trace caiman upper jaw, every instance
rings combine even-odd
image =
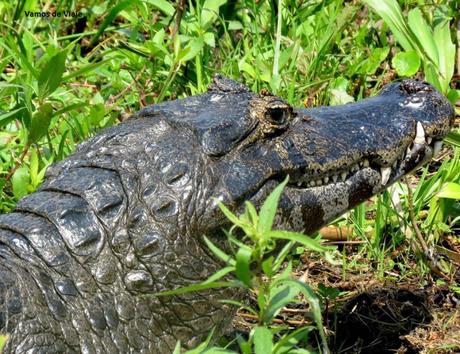
[[[373,160],[371,156],[363,156],[362,160],[351,165],[338,170],[337,169],[329,171],[313,176],[307,169],[303,170],[293,171],[289,174],[290,178],[289,185],[301,188],[312,188],[337,183],[344,182],[361,170],[368,169],[372,169],[380,173],[381,179],[381,186],[383,187],[394,182],[404,175],[417,167],[439,153],[442,148],[443,142],[439,137],[426,136],[422,123],[417,121],[415,137],[413,140],[393,162],[392,165],[383,166]]]
[[[339,107],[322,107],[297,111],[299,119],[292,134],[296,136],[296,130],[301,130],[305,137],[310,140],[308,144],[297,143],[305,152],[292,154],[292,166],[283,172],[291,176],[291,186],[311,188],[339,182],[343,182],[359,171],[368,168],[380,173],[380,185],[385,186],[418,167],[440,151],[442,147],[442,138],[448,131],[453,121],[454,113],[448,101],[428,83],[416,80],[407,79],[400,82],[387,85],[379,95],[365,100]],[[300,149],[294,146],[293,151]],[[292,138],[297,142],[299,138]]]

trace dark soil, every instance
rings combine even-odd
[[[437,354],[460,353],[460,296],[445,286],[433,285],[422,287],[416,281],[407,279],[404,283],[398,283],[379,281],[374,273],[368,269],[363,269],[358,273],[348,272],[348,281],[344,282],[340,280],[340,269],[322,262],[311,262],[296,274],[300,279],[313,286],[320,283],[340,290],[346,295],[339,297],[335,303],[330,303],[324,320],[330,341],[330,348],[334,354],[382,354],[386,353],[409,354]],[[291,328],[308,324],[308,306],[299,304],[281,312],[275,322]],[[245,338],[255,322],[252,316],[240,310],[234,322],[235,331]],[[312,336],[312,346],[314,346],[314,336]]]

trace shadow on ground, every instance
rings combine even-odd
[[[331,345],[336,353],[396,353],[402,344],[401,336],[408,334],[417,327],[431,322],[433,318],[429,311],[428,296],[423,290],[413,291],[395,288],[379,288],[359,294],[344,305],[338,313],[334,315],[332,320],[336,323],[335,337]],[[405,353],[417,353],[412,350]]]

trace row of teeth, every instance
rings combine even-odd
[[[336,174],[331,177],[327,176],[314,180],[307,181],[307,177],[301,178],[297,183],[298,187],[304,186],[309,187],[314,187],[326,185],[331,182],[335,183],[339,181],[344,182],[349,175],[357,171],[361,168],[365,168],[370,166],[370,162],[366,159],[361,162],[352,166],[349,170]],[[393,169],[397,168],[398,161],[403,161],[406,157],[411,155],[411,148],[410,145],[407,149],[406,154],[402,154],[401,159],[395,161],[392,167],[380,167],[381,183],[382,185],[386,185],[390,178]],[[422,125],[419,121],[417,124],[416,136],[414,140],[414,144],[426,144],[431,145],[432,141],[433,141],[431,137],[425,138],[425,133]],[[441,151],[443,143],[442,140],[433,142],[433,156],[436,156]]]
[[[369,161],[366,159],[361,162],[352,166],[348,171],[343,171],[339,173],[314,180],[307,181],[305,176],[305,179],[301,178],[297,183],[298,187],[305,186],[312,187],[325,185],[331,182],[336,183],[339,181],[345,181],[349,175],[357,171],[361,168],[365,168],[370,166]]]

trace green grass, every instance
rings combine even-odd
[[[459,85],[452,77],[454,61],[455,27],[460,15],[460,4],[454,0],[442,0],[431,3],[420,1],[352,1],[345,4],[340,0],[312,1],[199,0],[187,2],[178,33],[174,35],[175,11],[172,3],[164,0],[128,1],[89,0],[76,7],[76,2],[67,0],[52,2],[36,0],[0,3],[0,212],[9,212],[21,197],[37,189],[42,181],[47,167],[71,154],[78,143],[105,128],[124,120],[145,105],[204,92],[214,73],[218,72],[246,83],[254,92],[267,88],[297,106],[343,104],[376,94],[386,83],[413,73],[432,82],[454,103],[459,95]],[[407,186],[401,184],[399,199],[386,192],[335,222],[340,225],[353,225],[356,238],[366,241],[351,253],[345,247],[342,253],[344,274],[369,262],[380,278],[399,276],[399,280],[414,276],[423,278],[430,271],[414,240],[408,209],[413,208],[419,226],[430,248],[445,247],[446,235],[459,242],[460,137],[458,128],[445,139],[448,144],[441,159],[422,169],[412,181],[414,205],[408,206]],[[24,16],[26,10],[81,11],[82,18],[33,18]],[[440,266],[447,276],[453,272],[452,264],[447,257]]]
[[[1,335],[0,336],[0,353],[1,353],[4,346],[6,342],[7,338],[7,336]]]

